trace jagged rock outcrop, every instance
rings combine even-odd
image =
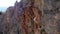
[[[21,2],[17,2],[16,0],[15,6],[7,8],[4,20],[5,21],[4,24],[5,22],[4,31],[3,30],[4,34],[41,34],[42,32],[41,31],[42,27],[41,22],[42,11],[40,9],[37,5],[39,5],[38,2],[37,2],[36,6],[35,3],[36,1],[34,0],[21,0]],[[39,1],[41,0],[37,0]]]
[[[1,27],[0,31],[4,32],[4,34],[60,34],[60,29],[59,29],[60,28],[60,16],[59,15],[60,15],[60,4],[59,4],[60,3],[60,0],[22,0],[19,2],[16,1],[15,5],[13,7],[9,7],[3,17],[0,18],[3,18],[1,19],[2,22],[1,23],[3,23],[3,25]],[[3,19],[3,21],[2,20]],[[0,24],[1,25],[1,24]],[[3,27],[2,27],[3,26]],[[3,29],[2,29],[3,28]],[[43,30],[42,29],[43,29]],[[45,30],[44,29],[45,29]]]

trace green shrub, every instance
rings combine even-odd
[[[42,29],[41,32],[45,32],[45,29]]]

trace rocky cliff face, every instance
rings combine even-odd
[[[42,13],[40,9],[40,7],[38,7],[39,3],[37,3],[41,0],[35,1],[37,0],[21,0],[21,2],[17,2],[16,0],[15,6],[7,8],[6,12],[4,17],[5,17],[3,22],[1,22],[5,24],[4,27],[4,31],[3,29],[4,34],[41,34],[42,33],[41,30],[42,29],[41,20]],[[37,4],[35,4],[36,1]],[[4,21],[5,21],[5,22],[4,23]]]
[[[60,4],[59,6],[60,0],[21,0],[21,2],[17,2],[17,0],[15,4],[13,7],[9,7],[6,11],[6,12],[3,16],[2,18],[1,16],[1,22],[0,27],[1,25],[0,32],[3,32],[3,34],[60,34],[60,28],[59,30],[60,25],[59,21],[60,23],[60,15],[59,17],[60,13]],[[3,19],[3,20],[2,21],[2,19]],[[3,27],[2,28],[2,26],[3,26]]]
[[[59,2],[60,4],[60,0],[44,0],[43,3],[44,1],[43,5],[44,3],[43,8],[43,20],[42,18],[43,22],[43,23],[45,26],[44,26],[47,33],[48,34],[60,34],[60,29],[58,28],[60,28],[59,24],[60,26],[60,20],[59,22],[60,18],[60,15],[59,17],[60,13],[60,7],[59,9],[60,5]],[[44,23],[45,23],[46,24],[44,24]]]

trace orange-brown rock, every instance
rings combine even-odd
[[[17,2],[16,0],[15,6],[11,7],[8,8],[6,12],[5,20],[6,22],[5,23],[5,27],[3,32],[6,34],[41,34],[42,24],[41,23],[42,11],[41,11],[39,7],[38,9],[38,7],[34,5],[36,3],[34,2],[38,0],[36,0],[21,0],[21,2]],[[37,4],[35,5],[39,5],[39,2],[37,2]],[[37,1],[41,1],[39,0]]]

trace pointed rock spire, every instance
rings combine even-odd
[[[15,7],[18,3],[18,1],[16,0],[15,5]]]

